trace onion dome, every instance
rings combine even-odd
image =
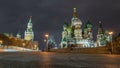
[[[68,28],[67,27],[69,26],[67,22],[64,22],[63,28],[64,27]]]
[[[92,28],[92,23],[88,20],[85,26],[85,27],[90,28]]]
[[[74,24],[74,25],[78,25],[76,24],[82,25],[82,21],[80,19],[76,18],[73,20]]]
[[[68,27],[67,30],[68,32],[72,32],[72,28],[70,27]]]

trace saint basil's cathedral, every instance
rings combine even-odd
[[[70,45],[75,45],[75,47],[80,48],[96,47],[105,46],[106,43],[111,41],[111,38],[112,36],[108,34],[108,31],[104,31],[102,25],[101,21],[99,21],[98,32],[97,31],[96,41],[93,40],[93,36],[92,29],[93,26],[91,22],[88,20],[85,25],[82,31],[81,25],[82,27],[82,23],[81,19],[79,19],[76,9],[77,8],[73,8],[73,16],[71,20],[71,24],[70,25],[66,22],[64,23],[63,28],[62,35],[61,44],[61,48],[67,48],[69,44]]]

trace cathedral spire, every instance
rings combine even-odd
[[[99,23],[99,28],[102,28],[102,24],[100,20]]]
[[[99,21],[98,33],[99,34],[103,34],[104,32],[103,27],[101,21]]]
[[[76,8],[73,8],[74,12],[73,10],[74,14],[73,12],[73,17],[77,18],[75,17],[77,17],[77,12]]]

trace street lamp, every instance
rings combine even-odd
[[[23,51],[24,51],[25,43],[22,43],[23,47]]]
[[[45,36],[48,40],[49,35],[50,34],[45,34]]]
[[[37,45],[35,43],[34,48],[36,51],[37,49]]]
[[[46,41],[45,39],[44,42],[46,42],[47,50],[48,48],[48,44],[47,46],[49,35],[50,34],[45,34]]]
[[[47,41],[45,38],[44,40],[45,44]]]
[[[113,49],[112,38],[113,32],[109,32],[110,37],[111,47],[111,53],[113,53]]]
[[[25,43],[23,43],[23,48],[25,45]]]
[[[109,35],[112,35],[113,33],[114,32],[109,32]]]
[[[1,45],[3,42],[1,39],[0,41],[0,46],[3,46]]]

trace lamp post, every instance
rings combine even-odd
[[[23,51],[24,51],[25,43],[22,43],[23,47]]]
[[[109,32],[110,37],[111,49],[111,55],[113,52],[113,47],[112,38],[113,32]]]
[[[34,48],[36,51],[37,49],[37,45],[35,43]]]
[[[50,34],[45,34],[45,36],[48,40],[49,35]]]
[[[3,42],[1,39],[0,41],[0,46],[3,46],[1,45]]]
[[[49,48],[47,44],[48,42],[49,34],[45,34],[46,41],[45,39],[44,42],[46,42],[47,50],[50,50],[47,48]]]

